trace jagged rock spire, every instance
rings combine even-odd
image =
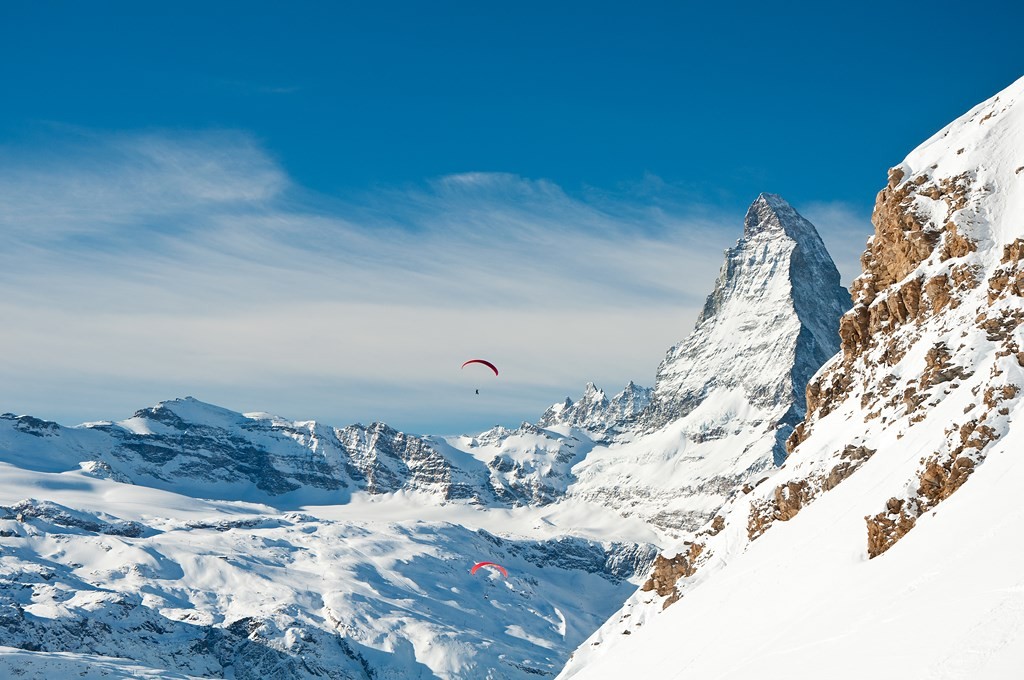
[[[722,270],[690,336],[669,350],[658,371],[652,404],[642,421],[647,430],[657,429],[693,411],[713,393],[733,392],[750,404],[777,412],[777,421],[786,435],[803,415],[805,384],[817,369],[839,349],[838,324],[840,316],[850,307],[849,293],[839,284],[840,276],[813,225],[778,195],[763,193],[753,202],[745,216],[743,236],[727,251]],[[780,435],[775,462],[784,457],[783,439]]]

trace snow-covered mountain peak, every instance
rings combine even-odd
[[[725,253],[726,259],[691,335],[669,350],[657,373],[653,402],[644,419],[648,430],[665,426],[692,411],[714,392],[736,392],[747,402],[767,409],[782,403],[798,407],[786,419],[790,427],[802,416],[804,385],[814,371],[838,349],[837,320],[849,307],[849,293],[839,285],[839,274],[813,226],[779,196],[764,193],[749,207],[744,224],[744,235]]]
[[[838,319],[849,306],[849,295],[839,284],[839,276],[813,226],[777,195],[762,194],[748,210],[741,239],[727,253],[719,278],[692,335],[671,349],[659,368],[654,391],[630,385],[600,410],[637,414],[623,420],[616,431],[572,470],[577,479],[568,494],[617,509],[623,515],[639,515],[672,536],[699,527],[712,517],[731,494],[785,457],[784,439],[804,414],[804,387],[815,370],[838,350]],[[541,424],[565,423],[590,429],[596,389],[589,385],[579,403],[556,404],[546,412]]]
[[[121,422],[130,428],[133,424],[145,421],[159,423],[168,427],[183,427],[187,429],[188,424],[224,427],[238,426],[246,420],[241,414],[219,406],[201,401],[191,396],[162,401],[151,407],[138,410],[130,419]]]
[[[539,427],[550,427],[558,425],[565,425],[586,430],[598,440],[610,439],[630,427],[649,404],[651,389],[638,386],[631,380],[623,390],[610,399],[603,390],[591,382],[586,383],[583,393],[577,401],[568,398],[549,407],[541,416],[538,422]]]
[[[783,198],[779,194],[761,193],[749,207],[744,220],[744,238],[748,239],[764,232],[782,231],[794,240],[802,240],[806,238],[817,238],[817,234],[812,225],[805,219]]]

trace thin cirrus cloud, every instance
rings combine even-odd
[[[189,394],[239,410],[260,410],[335,423],[381,420],[415,431],[452,432],[535,417],[549,404],[593,380],[614,392],[631,379],[648,384],[665,349],[685,335],[719,268],[722,250],[738,236],[741,217],[623,194],[589,191],[585,199],[572,196],[553,183],[497,173],[470,173],[439,178],[416,186],[379,189],[343,199],[312,194],[296,184],[260,146],[243,134],[225,132],[194,135],[144,134],[82,137],[45,155],[24,150],[3,154],[0,164],[0,228],[8,245],[0,254],[0,309],[7,326],[0,340],[3,408],[68,422],[120,417],[158,400]],[[483,354],[503,365],[502,381],[483,384],[483,400],[475,395],[478,377],[457,369],[463,359]]]

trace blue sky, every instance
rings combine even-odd
[[[848,284],[867,234],[871,206],[888,168],[946,123],[1024,74],[1019,35],[1024,13],[1019,2],[974,9],[960,3],[931,3],[925,8],[873,2],[771,6],[761,3],[168,3],[10,3],[0,4],[0,229],[8,246],[0,257],[0,290],[10,330],[1,341],[0,408],[69,422],[119,417],[159,399],[189,394],[239,410],[267,410],[340,424],[378,419],[417,431],[457,431],[519,422],[592,379],[613,392],[630,379],[649,384],[664,351],[686,333],[750,202],[761,191],[779,192],[819,226]],[[448,368],[468,354],[498,357],[511,369],[490,400],[463,398],[468,385]]]

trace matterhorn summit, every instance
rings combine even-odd
[[[750,207],[745,218],[743,236],[726,253],[721,272],[691,335],[670,350],[659,368],[655,387],[645,408],[634,416],[616,442],[594,450],[573,470],[578,481],[569,488],[569,495],[595,501],[629,516],[637,515],[672,534],[698,527],[711,518],[728,497],[761,472],[781,463],[785,456],[784,442],[804,414],[804,390],[811,375],[839,349],[838,318],[851,306],[848,292],[839,284],[839,274],[813,225],[777,194],[761,194]],[[580,401],[546,415],[551,422],[563,413],[579,414],[582,405],[598,401],[596,389],[590,384]]]
[[[783,443],[791,428],[801,419],[804,409],[804,387],[814,371],[839,350],[838,319],[850,306],[849,293],[839,284],[839,273],[814,227],[777,194],[761,194],[747,210],[742,238],[728,251],[713,292],[709,295],[692,334],[671,349],[658,369],[652,404],[642,423],[648,431],[683,417],[708,400],[738,398],[756,408],[771,411],[770,426],[779,426],[779,443],[774,452],[777,463],[784,457]],[[785,413],[776,415],[779,406],[785,406]]]

